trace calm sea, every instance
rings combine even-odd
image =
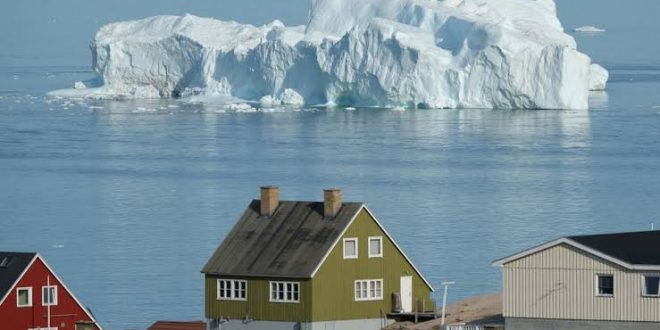
[[[259,185],[279,185],[283,199],[322,199],[322,188],[342,187],[346,200],[365,202],[437,289],[444,280],[457,281],[450,291],[450,301],[500,290],[500,271],[490,265],[493,260],[563,235],[644,230],[660,223],[660,66],[610,66],[612,77],[607,93],[593,94],[589,111],[412,110],[407,111],[323,109],[283,110],[250,113],[227,111],[222,108],[171,101],[65,101],[45,98],[45,92],[90,76],[88,70],[68,67],[0,68],[0,250],[39,251],[107,329],[143,329],[156,319],[203,319],[203,276],[199,271],[253,197],[258,198]]]

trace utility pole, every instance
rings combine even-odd
[[[443,303],[442,310],[441,322],[441,326],[445,326],[446,304],[448,288],[451,284],[452,285],[456,283],[452,281],[447,281],[441,283],[444,287]]]

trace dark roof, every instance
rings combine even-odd
[[[611,234],[590,235],[578,236],[570,236],[568,238],[578,243],[630,264],[637,265],[660,265],[660,255],[658,252],[660,249],[660,231],[645,231],[643,232],[615,233]]]
[[[12,287],[16,281],[26,268],[37,253],[4,252],[0,252],[0,299],[2,299]]]
[[[206,324],[202,321],[157,321],[146,330],[206,330]]]
[[[318,265],[363,205],[362,203],[344,203],[336,216],[330,219],[323,216],[323,202],[281,201],[272,217],[260,216],[260,200],[253,200],[237,223],[201,271],[207,274],[238,276],[294,278],[310,278]]]

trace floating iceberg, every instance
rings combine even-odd
[[[50,95],[72,97],[119,98],[147,98],[205,96],[271,106],[282,104],[305,105],[327,105],[420,108],[500,108],[587,109],[590,88],[605,88],[608,72],[600,66],[593,66],[589,57],[577,50],[575,40],[565,33],[557,17],[555,3],[551,0],[313,0],[307,26],[286,27],[279,21],[259,27],[192,16],[160,16],[134,21],[109,24],[99,30],[91,46],[94,70],[98,76],[94,81],[77,83],[75,89],[56,91]]]
[[[574,29],[573,31],[575,32],[588,33],[599,33],[606,32],[606,30],[592,26],[582,26],[584,27],[579,27]]]

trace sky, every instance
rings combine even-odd
[[[111,22],[141,18],[154,15],[167,14],[181,15],[186,13],[259,25],[278,19],[289,25],[300,25],[306,22],[310,0],[87,0],[3,0],[0,12],[0,66],[89,66],[91,62],[89,44],[97,30],[103,25]],[[560,18],[566,30],[585,25],[593,25],[607,29],[606,33],[593,36],[576,35],[579,49],[587,53],[596,61],[607,65],[628,64],[660,64],[660,46],[657,35],[660,30],[660,21],[656,18],[660,8],[660,1],[650,0],[556,0]]]

